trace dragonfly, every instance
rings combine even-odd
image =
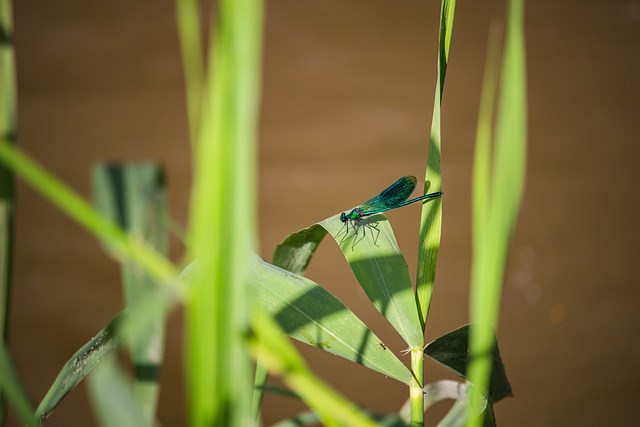
[[[416,187],[417,181],[416,177],[412,176],[404,176],[377,195],[359,205],[348,213],[344,212],[340,214],[340,221],[345,224],[346,230],[345,239],[349,233],[349,226],[355,230],[354,243],[355,245],[358,235],[358,224],[366,217],[408,205],[418,201],[438,198],[444,193],[440,191],[428,194],[407,200]],[[369,226],[377,230],[377,227],[370,225]],[[342,234],[341,230],[338,235]],[[378,229],[378,236],[380,231]]]

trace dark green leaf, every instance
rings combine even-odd
[[[68,393],[76,387],[79,382],[83,380],[88,373],[99,363],[102,358],[120,345],[123,339],[117,333],[117,329],[124,316],[124,312],[121,312],[106,328],[102,330],[72,356],[71,358],[65,365],[41,402],[36,411],[36,416],[43,420],[47,418]]]
[[[468,362],[468,348],[469,330],[471,325],[466,325],[436,339],[427,345],[425,349],[425,355],[435,360],[458,375],[466,379],[466,369]],[[489,392],[489,399],[491,403],[496,403],[504,398],[513,396],[511,387],[506,376],[505,369],[500,357],[497,342],[496,340],[492,357],[493,362],[492,367],[491,380]]]

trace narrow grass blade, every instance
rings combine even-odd
[[[400,250],[390,225],[385,216],[380,214],[369,217],[359,223],[357,237],[351,229],[345,237],[345,224],[340,221],[338,214],[319,223],[334,239],[339,245],[358,281],[373,304],[394,327],[411,349],[422,349],[424,342],[407,264]]]
[[[98,164],[93,171],[94,190],[97,205],[102,212],[126,231],[129,235],[143,240],[164,256],[168,256],[167,208],[164,172],[160,166],[152,163],[139,164]],[[129,343],[135,374],[135,394],[143,406],[146,417],[150,420],[155,417],[159,392],[159,374],[163,357],[164,333],[164,320],[162,307],[157,307],[154,313],[150,313],[152,326],[151,333]],[[155,281],[142,270],[126,262],[122,266],[123,287],[126,305],[134,304],[156,286]]]
[[[194,172],[188,241],[189,258],[200,260],[199,268],[195,270],[191,282],[193,293],[186,303],[186,371],[189,415],[193,426],[226,425],[243,425],[251,416],[252,383],[251,361],[243,342],[253,302],[247,288],[246,271],[251,250],[256,246],[255,188],[259,79],[261,64],[262,4],[261,0],[224,0],[218,3],[219,9],[213,12],[212,33],[209,43],[208,72],[201,91],[202,101],[193,153]]]
[[[204,71],[204,65],[202,35],[202,26],[200,22],[199,2],[196,0],[176,0],[176,16],[178,33],[178,37],[182,54],[185,79],[186,97],[188,118],[190,134],[190,139],[193,145],[197,139],[199,124],[199,118],[202,99],[201,95],[203,87]]]
[[[486,223],[480,224],[474,219],[474,235],[470,315],[473,326],[470,337],[470,351],[468,371],[469,380],[476,386],[472,391],[470,411],[476,413],[480,403],[481,395],[489,386],[492,366],[491,355],[495,344],[494,333],[497,324],[502,286],[510,241],[520,207],[524,186],[526,163],[526,92],[524,26],[524,0],[510,0],[508,10],[504,50],[501,67],[494,150],[490,165],[485,140],[479,139],[481,146],[477,152],[476,167],[482,168],[482,172],[475,172],[485,180],[490,179],[488,202],[478,203],[482,196],[474,194],[474,215],[484,219]],[[483,422],[482,417],[470,419],[468,426],[479,426]],[[481,190],[474,186],[475,193]]]
[[[259,355],[271,372],[282,376],[283,381],[298,394],[304,401],[322,420],[323,425],[330,426],[371,427],[376,426],[375,422],[354,405],[311,373],[303,360],[292,345],[278,329],[273,319],[258,307],[252,320],[252,333],[247,337],[249,345],[255,356]]]
[[[102,427],[150,427],[154,425],[153,421],[149,420],[143,410],[143,406],[134,393],[132,383],[118,366],[116,359],[113,355],[104,359],[101,363],[88,378],[88,389],[94,410]]]
[[[437,72],[437,79],[434,103],[424,191],[442,191],[441,161],[441,106],[450,48],[456,5],[456,0],[442,0],[440,20],[439,45]],[[442,224],[442,200],[438,199],[431,203],[423,204],[421,219],[416,288],[416,297],[421,325],[424,333],[432,297],[435,278],[436,265],[440,244]],[[431,186],[427,187],[430,181]]]
[[[3,391],[7,399],[14,409],[20,421],[27,426],[38,426],[40,425],[34,416],[33,408],[22,382],[18,374],[14,364],[4,343],[0,343],[0,390]]]
[[[12,276],[14,225],[15,193],[14,175],[10,170],[0,163],[0,343],[8,343],[8,337],[10,313],[10,303]],[[13,28],[12,5],[11,0],[0,0],[0,137],[15,143],[16,135],[16,72],[13,39]],[[0,389],[0,425],[4,425],[6,417],[6,408],[4,395]]]
[[[397,380],[408,384],[411,380],[411,374],[390,349],[347,308],[336,298],[312,281],[268,263],[256,256],[252,266],[252,287],[261,306],[273,316],[284,332],[295,339],[374,370]]]
[[[126,259],[138,265],[154,277],[159,285],[166,288],[178,298],[184,298],[186,290],[178,280],[178,270],[171,262],[140,240],[126,235],[120,228],[100,214],[89,203],[43,168],[27,155],[11,145],[10,141],[0,138],[0,161],[12,169],[26,182],[33,187],[56,206],[102,241],[108,246],[112,248],[113,255],[118,261]]]
[[[119,329],[125,316],[125,312],[122,312],[94,337],[76,352],[64,366],[51,386],[35,412],[36,416],[41,420],[45,420],[53,411],[70,391],[74,389],[91,371],[108,354],[118,347],[122,341],[121,335],[117,334]]]

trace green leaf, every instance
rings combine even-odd
[[[315,224],[310,227],[299,231],[288,236],[281,244],[276,247],[273,258],[273,264],[291,272],[302,275],[305,273],[309,263],[321,241],[326,236],[327,232],[321,225]]]
[[[373,304],[392,325],[412,349],[424,347],[424,340],[419,319],[411,280],[406,261],[398,245],[389,222],[382,213],[368,217],[358,223],[358,240],[351,230],[346,237],[344,224],[337,215],[318,223],[327,230],[338,244],[361,286]]]
[[[440,18],[437,78],[431,127],[427,165],[425,174],[424,193],[442,190],[441,153],[441,107],[450,49],[456,6],[456,0],[442,0]],[[422,209],[421,218],[416,287],[416,297],[422,329],[425,329],[435,281],[436,267],[440,244],[442,227],[442,199],[437,199],[432,203],[424,204]]]
[[[104,357],[121,344],[122,338],[116,333],[120,326],[125,315],[124,311],[110,322],[108,326],[102,330],[74,354],[61,370],[56,379],[39,405],[36,411],[36,415],[39,419],[43,420],[47,418],[70,391],[74,389],[91,371]]]
[[[425,355],[433,359],[461,377],[467,379],[467,367],[469,355],[469,350],[468,346],[470,330],[470,324],[445,334],[428,344],[425,349]],[[491,358],[492,362],[491,379],[489,391],[489,399],[491,403],[496,403],[504,398],[513,396],[510,384],[507,378],[504,365],[501,360],[497,343],[494,337],[493,354]]]
[[[290,272],[268,263],[256,256],[251,267],[251,281],[257,300],[266,311],[271,314],[286,334],[300,341],[360,364],[397,380],[408,384],[411,380],[411,374],[398,358],[355,315],[336,298],[311,280]]]
[[[250,260],[250,252],[256,245],[256,149],[263,18],[263,2],[259,0],[233,1],[226,0],[217,3],[210,27],[206,73],[199,88],[200,63],[197,51],[201,43],[186,38],[196,36],[187,27],[195,18],[193,10],[197,6],[191,2],[191,12],[179,5],[182,45],[184,49],[186,77],[194,80],[187,82],[190,123],[190,130],[194,139],[192,160],[193,172],[188,239],[188,259],[200,259],[201,263],[190,284],[193,293],[185,304],[185,367],[189,417],[193,425],[242,425],[251,417],[252,381],[251,359],[243,344],[243,335],[247,330],[253,304],[246,283],[246,268]]]
[[[407,264],[400,250],[390,225],[384,214],[373,215],[359,222],[357,239],[351,227],[347,236],[345,224],[340,221],[340,213],[290,235],[276,249],[274,255],[274,263],[291,272],[303,274],[318,246],[328,232],[338,244],[362,288],[374,305],[412,348],[422,348],[424,342],[420,327],[412,286]]]
[[[88,378],[88,389],[91,400],[101,426],[106,427],[151,427],[154,423],[144,413],[143,406],[134,394],[132,383],[119,367],[114,356],[109,356],[102,361]]]
[[[4,343],[0,343],[0,390],[6,395],[7,399],[14,408],[19,419],[24,425],[31,426],[36,426],[40,425],[34,416],[34,413],[32,405],[10,355]]]
[[[93,181],[96,204],[102,213],[125,230],[130,236],[143,240],[164,256],[168,256],[167,201],[164,172],[161,166],[151,162],[131,164],[99,164],[93,168]],[[163,357],[164,335],[164,319],[162,307],[157,307],[156,313],[149,312],[152,327],[149,334],[140,336],[138,340],[128,342],[136,376],[135,393],[144,404],[147,417],[151,420],[155,416],[159,394],[159,374]],[[127,262],[121,264],[125,302],[128,305],[134,304],[157,286],[154,280],[143,270]]]
[[[407,264],[400,250],[390,225],[385,216],[381,214],[371,216],[359,222],[357,242],[352,227],[347,236],[345,224],[341,222],[338,214],[325,220],[290,235],[276,248],[274,255],[274,263],[292,272],[302,274],[306,269],[315,251],[327,232],[331,235],[338,244],[361,286],[374,305],[393,326],[412,348],[421,348],[424,344]]]
[[[497,72],[495,48],[489,50],[487,70],[483,89],[476,155],[474,177],[478,181],[473,190],[473,260],[471,276],[470,316],[473,327],[469,347],[470,354],[468,372],[469,379],[476,385],[470,404],[472,412],[477,409],[482,391],[488,389],[492,367],[491,353],[495,340],[494,332],[498,323],[501,295],[509,248],[523,196],[526,165],[526,142],[527,124],[524,25],[524,0],[509,0],[507,20],[499,82],[497,86],[498,100],[497,106],[492,105]],[[491,131],[491,113],[497,110],[494,144],[492,154],[489,139]],[[469,426],[479,426],[482,421],[481,417],[470,420]]]
[[[275,322],[259,305],[254,312],[251,331],[246,336],[247,342],[255,357],[260,359],[268,368],[271,372],[282,376],[285,383],[294,390],[307,405],[321,418],[323,425],[331,427],[335,426],[372,427],[376,425],[365,413],[310,372],[302,358],[294,347],[278,329]]]
[[[14,146],[7,140],[0,139],[0,161],[4,163],[26,182],[71,218],[82,226],[113,250],[113,256],[119,261],[126,259],[144,269],[164,288],[169,289],[181,298],[185,298],[187,290],[176,279],[178,275],[178,270],[171,262],[138,239],[126,235],[124,231],[103,216],[78,194],[46,170],[30,157]]]
[[[294,417],[275,423],[270,427],[291,427],[314,426],[321,422],[321,418],[315,413],[311,411],[306,411],[299,414]]]

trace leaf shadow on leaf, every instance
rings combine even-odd
[[[391,352],[359,318],[334,296],[312,281],[304,277],[268,263],[256,255],[251,281],[258,302],[272,316],[287,335],[302,342],[357,363],[405,383],[411,382],[411,374],[401,361]]]

